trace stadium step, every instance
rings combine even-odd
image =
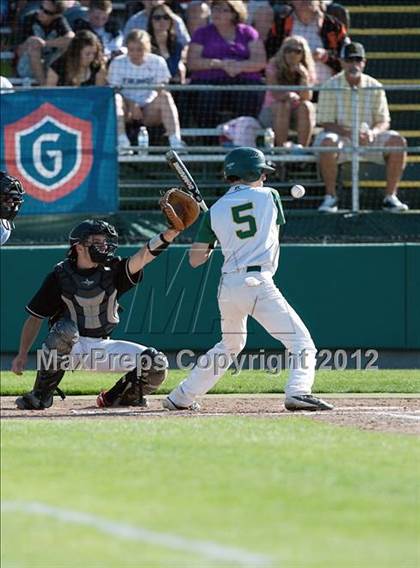
[[[155,164],[140,163],[121,163],[120,168],[120,206],[125,210],[140,209],[155,209],[157,199],[162,191],[179,184],[179,182],[168,168],[156,168]],[[281,191],[287,191],[286,202],[290,201],[291,206],[295,206],[288,192],[291,186],[296,183],[302,183],[307,188],[307,196],[300,206],[310,207],[307,201],[319,201],[324,193],[324,186],[319,177],[316,163],[303,164],[299,163],[279,164],[275,174],[270,177],[270,185]],[[227,189],[226,183],[222,179],[222,172],[221,163],[201,162],[197,163],[191,162],[188,167],[199,186],[208,205],[214,203]]]
[[[351,13],[358,10],[363,9],[375,9],[385,6],[417,6],[418,4],[418,0],[403,0],[399,3],[398,0],[346,0],[342,3],[344,3]]]
[[[357,33],[358,29],[350,29],[349,33],[352,40],[363,44],[367,52],[389,51],[393,49],[403,52],[414,52],[418,51],[420,39],[420,27],[417,34],[409,34],[405,28],[400,28],[396,29],[396,33],[392,35],[378,34],[375,28],[370,29],[363,30],[359,30],[363,32],[365,31],[368,33]]]
[[[398,129],[408,130],[412,128],[416,128],[419,124],[418,118],[420,109],[420,104],[389,104],[390,109],[391,117],[393,128]]]
[[[420,78],[417,81],[418,88],[417,86],[418,91],[410,90],[398,90],[394,91],[394,90],[386,92],[387,99],[389,104],[411,104],[419,102],[419,97],[418,93],[420,90]],[[393,83],[387,82],[380,81],[386,86]],[[418,126],[420,129],[420,121]]]
[[[349,7],[351,22],[351,28],[411,28],[419,25],[420,17],[420,6],[406,6],[402,4],[397,6],[369,6]]]
[[[400,134],[406,138],[409,145],[410,146],[420,146],[420,130],[399,130]]]
[[[383,58],[377,59],[367,56],[366,73],[374,77],[379,77],[386,76],[388,79],[401,77],[401,66],[403,61],[403,69],[404,75],[408,78],[418,78],[420,73],[419,69],[420,65],[420,53],[415,53],[416,58],[408,58],[402,51],[401,53],[395,52],[395,57],[391,58]],[[420,35],[419,37],[419,45],[420,43]]]

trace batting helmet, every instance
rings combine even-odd
[[[258,180],[263,173],[271,173],[275,171],[275,169],[267,164],[263,153],[258,149],[250,147],[241,147],[233,150],[227,155],[224,161],[224,174],[227,179],[232,176],[250,182]]]
[[[69,237],[69,241],[71,248],[71,253],[73,250],[73,246],[77,244],[84,244],[89,237],[93,235],[104,235],[106,239],[104,246],[96,244],[92,244],[88,247],[92,261],[102,264],[110,262],[118,245],[118,234],[114,226],[103,220],[97,220],[89,219],[82,222],[71,230]]]
[[[0,218],[5,220],[12,221],[18,213],[19,209],[23,202],[25,193],[20,181],[16,178],[0,170]]]

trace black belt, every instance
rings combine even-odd
[[[257,265],[253,266],[249,266],[246,268],[246,272],[261,272],[261,266]]]

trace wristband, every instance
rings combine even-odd
[[[159,255],[168,247],[170,243],[164,238],[162,233],[157,235],[151,239],[147,242],[147,247],[150,254],[155,257]]]

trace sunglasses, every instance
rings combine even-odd
[[[285,47],[285,52],[300,54],[303,53],[303,49],[300,47]]]
[[[345,62],[348,63],[356,62],[360,62],[364,61],[364,59],[363,57],[355,56],[353,57],[351,57],[345,58]]]
[[[167,21],[171,20],[170,19],[170,16],[166,14],[161,14],[163,15],[155,15],[153,16],[153,20],[158,21],[162,20]]]
[[[54,16],[58,13],[57,12],[49,10],[42,6],[40,8],[43,13],[49,16]]]

